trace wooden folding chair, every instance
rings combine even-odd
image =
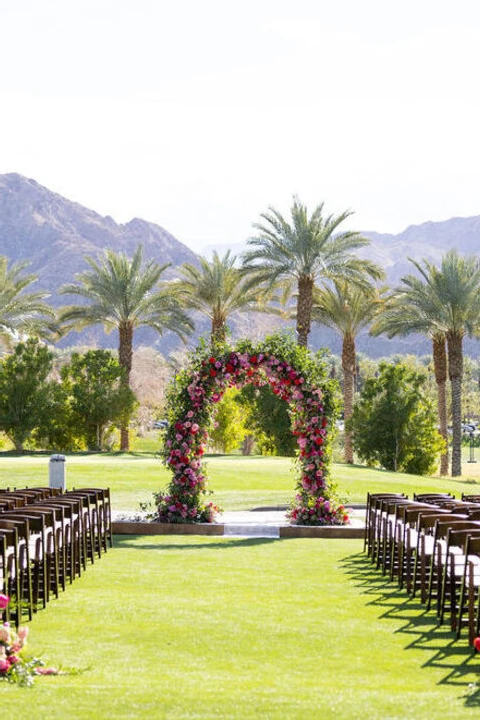
[[[431,555],[427,595],[427,609],[430,610],[432,599],[436,599],[437,613],[443,623],[443,608],[445,604],[445,590],[447,578],[451,573],[452,562],[454,568],[453,581],[455,580],[456,568],[455,556],[461,553],[460,547],[454,540],[460,537],[457,533],[461,531],[468,531],[472,533],[480,530],[480,523],[467,519],[447,519],[436,521],[434,530],[433,551]]]
[[[368,493],[367,496],[364,540],[364,552],[365,550],[370,557],[371,553],[371,548],[374,531],[373,529],[376,521],[374,508],[375,502],[381,498],[386,498],[405,497],[404,493]]]
[[[74,489],[73,492],[77,492],[88,493],[90,497],[94,498],[95,505],[97,513],[98,532],[103,550],[105,553],[109,547],[113,547],[113,540],[111,526],[111,509],[110,488],[93,488],[89,487],[85,488]],[[100,551],[97,547],[97,551],[100,556]]]
[[[470,535],[466,541],[464,556],[465,558],[458,605],[458,613],[456,617],[452,614],[452,629],[456,630],[456,636],[459,640],[463,624],[463,617],[465,610],[467,604],[468,618],[467,622],[469,635],[469,643],[472,644],[475,637],[479,635],[480,627],[480,537]]]
[[[4,519],[3,514],[0,517],[0,532],[15,530],[16,535],[14,540],[15,550],[15,557],[11,567],[15,572],[15,582],[11,584],[11,588],[16,594],[15,600],[17,608],[17,625],[20,624],[25,607],[29,620],[32,620],[34,609],[32,579],[30,557],[30,530],[28,520],[19,518],[17,519]]]
[[[428,575],[426,566],[430,567],[431,558],[434,551],[434,539],[435,527],[437,520],[441,522],[457,522],[468,517],[457,514],[447,513],[440,511],[436,513],[420,513],[418,517],[417,526],[417,544],[414,563],[412,587],[412,597],[415,597],[417,589],[420,589],[421,595],[421,602],[425,603],[427,599]]]
[[[12,543],[12,552],[14,545],[14,533],[12,533],[9,539],[9,532],[4,530],[5,531],[0,532],[0,592],[7,596],[10,594],[10,578],[9,557],[10,538]],[[2,622],[10,622],[10,614],[9,603],[0,613],[0,618]]]
[[[56,497],[54,497],[42,502],[42,506],[62,508],[62,537],[63,543],[60,558],[60,566],[65,577],[69,578],[70,585],[76,577],[81,575],[82,570],[83,540],[82,511],[82,504],[80,499],[72,497],[68,499],[66,493]]]
[[[35,504],[22,509],[15,510],[10,515],[24,516],[28,517],[30,524],[30,532],[38,534],[36,552],[32,559],[34,575],[33,574],[34,586],[36,581],[37,592],[36,600],[41,597],[44,607],[50,598],[50,593],[52,589],[57,599],[59,594],[59,550],[55,508],[42,506]]]
[[[70,535],[68,527],[72,510],[70,505],[66,506],[60,504],[50,503],[48,498],[41,503],[34,505],[35,510],[47,512],[53,516],[53,521],[50,526],[53,533],[53,546],[56,553],[55,563],[56,567],[55,571],[58,575],[57,586],[61,586],[62,590],[65,591],[67,572],[67,546],[69,541]]]
[[[397,520],[397,510],[399,506],[410,504],[412,502],[405,498],[393,498],[389,499],[381,499],[379,507],[379,535],[377,539],[377,569],[381,564],[382,573],[386,575],[387,566],[391,567],[392,555],[395,551],[395,528]]]
[[[406,504],[401,504],[396,507],[396,516],[395,533],[396,537],[395,546],[392,555],[392,563],[390,576],[393,580],[396,569],[398,576],[398,583],[401,590],[405,582],[407,592],[411,593],[414,562],[417,543],[418,534],[417,530],[418,518],[421,513],[425,515],[432,514],[446,513],[446,511],[440,511],[431,505],[424,503],[412,501]]]

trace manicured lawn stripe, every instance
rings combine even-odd
[[[270,457],[245,457],[236,456],[207,456],[206,463],[210,488],[213,492],[212,499],[226,510],[239,510],[265,506],[279,506],[288,504],[294,497],[294,464],[292,458]],[[149,453],[67,455],[66,471],[68,487],[105,486],[111,487],[113,508],[120,511],[139,510],[139,503],[152,501],[153,493],[168,486],[171,475],[158,458]],[[464,477],[454,479],[437,477],[427,478],[398,473],[394,473],[354,465],[334,464],[332,468],[332,479],[337,483],[339,494],[349,502],[364,503],[368,492],[393,491],[404,491],[411,497],[414,492],[439,491],[453,492],[458,498],[462,492],[480,492],[480,463],[464,465]],[[15,457],[0,453],[0,488],[9,486],[48,485],[49,455]]]

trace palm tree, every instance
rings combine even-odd
[[[91,257],[85,258],[91,269],[77,275],[78,284],[66,284],[61,289],[62,294],[73,294],[85,299],[87,303],[83,305],[75,305],[64,308],[60,318],[67,332],[73,328],[77,329],[96,324],[102,324],[107,332],[113,329],[118,330],[119,338],[118,350],[119,360],[125,371],[125,382],[129,384],[132,365],[134,330],[140,326],[149,326],[161,334],[166,330],[173,331],[183,339],[193,328],[192,323],[181,308],[174,282],[158,285],[161,275],[169,265],[160,266],[152,260],[142,266],[143,251],[140,245],[131,259],[124,254],[106,250],[102,259],[97,261]],[[127,451],[129,447],[128,427],[122,427],[121,432],[121,450]]]
[[[448,370],[451,388],[452,430],[452,458],[451,473],[453,477],[461,475],[462,408],[463,339],[467,335],[478,334],[480,324],[480,260],[474,256],[461,257],[456,250],[451,250],[443,256],[439,269],[424,258],[422,267],[417,261],[411,261],[421,276],[408,275],[402,279],[403,291],[408,299],[405,303],[424,303],[423,311],[431,322],[430,329],[431,336],[437,343],[436,352],[441,355],[442,335],[447,346]]]
[[[246,251],[243,256],[243,268],[253,273],[251,282],[266,283],[270,288],[277,284],[283,287],[285,300],[291,293],[295,285],[297,294],[296,313],[296,324],[298,344],[306,346],[310,332],[314,285],[320,281],[341,279],[365,285],[365,275],[378,279],[383,274],[375,264],[367,260],[362,260],[352,255],[353,251],[368,244],[368,240],[355,231],[336,232],[340,226],[351,214],[348,210],[337,216],[323,216],[323,203],[317,206],[309,218],[306,206],[294,197],[291,213],[291,224],[273,207],[261,215],[262,221],[253,225],[259,234],[247,242],[253,249]]]
[[[355,377],[356,371],[356,354],[355,339],[360,330],[367,326],[380,309],[382,303],[381,292],[372,285],[366,286],[355,286],[343,281],[336,281],[332,287],[314,288],[312,320],[331,328],[339,333],[342,337],[343,402],[344,406],[345,434],[344,459],[346,463],[354,464],[352,434],[348,427],[348,422],[352,415],[353,407]]]
[[[436,306],[432,301],[431,292],[427,284],[418,278],[408,276],[407,283],[396,289],[386,301],[380,314],[374,323],[370,331],[372,335],[378,335],[384,332],[389,337],[414,333],[422,334],[430,338],[432,342],[432,351],[433,365],[437,391],[437,401],[439,425],[439,431],[445,442],[445,450],[440,457],[440,475],[448,475],[449,467],[448,440],[447,391],[446,387],[448,374],[447,363],[446,338],[444,332],[439,331],[435,323],[438,314]]]
[[[248,286],[245,276],[245,271],[235,266],[237,258],[227,251],[221,259],[216,251],[210,261],[203,257],[199,257],[199,267],[185,263],[181,269],[183,273],[176,287],[185,306],[198,310],[209,318],[211,322],[211,340],[212,344],[224,342],[226,338],[228,317],[236,311],[263,310],[264,306],[260,303],[262,294],[258,287]]]
[[[54,325],[51,320],[56,316],[53,309],[43,302],[44,298],[48,297],[48,293],[40,291],[34,292],[23,292],[27,287],[37,280],[36,275],[23,273],[29,263],[15,263],[9,269],[7,257],[0,256],[0,335],[8,342],[14,337],[22,334],[40,337],[49,337],[54,330]]]

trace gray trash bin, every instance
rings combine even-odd
[[[66,491],[66,459],[65,455],[55,454],[50,457],[49,468],[49,487],[59,489],[62,491]]]

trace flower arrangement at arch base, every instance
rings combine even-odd
[[[170,425],[165,438],[164,461],[174,474],[168,491],[155,494],[157,513],[154,519],[161,522],[182,523],[214,522],[220,509],[211,502],[205,504],[204,497],[207,493],[207,480],[202,460],[214,409],[228,387],[241,387],[249,383],[257,387],[269,385],[275,395],[288,403],[293,433],[297,438],[299,475],[297,482],[297,492],[288,516],[292,524],[322,525],[344,525],[350,522],[347,510],[335,498],[332,485],[328,480],[329,450],[328,434],[335,412],[333,382],[327,378],[325,368],[320,358],[311,355],[306,348],[300,347],[287,334],[276,334],[268,337],[256,345],[245,339],[234,348],[223,346],[214,350],[205,346],[198,349],[189,368],[178,375],[168,397]]]
[[[59,674],[58,670],[51,668],[46,668],[44,663],[41,659],[33,657],[29,658],[24,655],[29,628],[21,627],[16,632],[7,621],[0,626],[0,680],[28,687],[32,685],[36,676],[41,675],[55,675]],[[10,597],[0,593],[0,610],[5,610],[10,602]]]

